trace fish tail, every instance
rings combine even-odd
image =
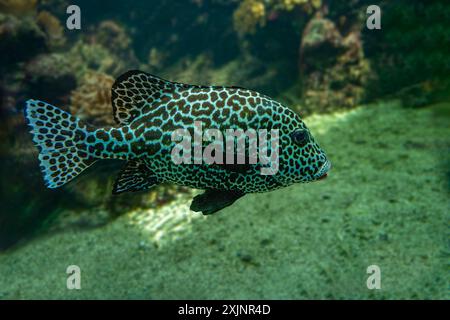
[[[89,150],[86,140],[87,132],[93,131],[93,128],[89,127],[79,119],[60,109],[47,103],[37,100],[27,100],[25,110],[25,116],[31,129],[33,140],[39,151],[39,156],[40,166],[47,188],[54,188],[60,187],[73,179],[97,160],[95,156]]]

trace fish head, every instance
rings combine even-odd
[[[310,182],[326,178],[328,172],[331,168],[331,163],[325,152],[316,141],[308,128],[298,115],[292,112],[292,118],[283,128],[280,133],[280,168],[281,174],[287,183]]]

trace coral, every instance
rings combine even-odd
[[[59,53],[53,53],[51,54],[42,54],[37,56],[26,64],[24,71],[25,73],[25,91],[29,97],[34,97],[51,102],[55,104],[59,104],[66,105],[68,101],[68,94],[76,87],[76,78],[73,65],[71,59],[67,55]]]
[[[37,4],[37,0],[0,0],[0,12],[21,16],[28,14],[32,14],[35,13]]]
[[[28,16],[22,17],[20,18],[13,15],[5,14],[0,13],[0,52],[2,52],[2,62],[0,66],[0,70],[15,68],[15,63],[25,61],[46,50],[46,35],[37,25],[32,17]]]
[[[289,11],[293,10],[295,7],[302,6],[304,10],[310,13],[313,9],[317,9],[321,7],[323,1],[319,0],[273,0],[269,2],[271,2],[274,9],[278,10],[282,10]]]
[[[47,11],[56,16],[63,19],[67,17],[67,15],[65,15],[67,7],[71,4],[76,4],[66,0],[38,0],[38,10],[41,11]],[[82,7],[86,7],[83,3]]]
[[[275,12],[288,12],[298,7],[299,7],[305,12],[309,14],[320,8],[322,4],[322,0],[271,0],[267,1],[261,0],[243,0],[235,11],[233,15],[234,29],[240,34],[252,34],[256,31],[257,27],[261,27],[265,25],[267,20],[272,17],[276,16]]]
[[[98,44],[87,44],[81,40],[74,44],[67,54],[71,59],[76,71],[77,80],[82,80],[85,74],[89,71],[95,71],[115,75],[121,74],[125,68],[123,61],[114,56],[108,49]]]
[[[257,26],[262,26],[265,24],[266,16],[266,10],[265,6],[263,2],[258,0],[244,0],[239,6],[236,10],[233,15],[233,20],[235,29],[239,34],[254,33],[256,30]]]
[[[91,71],[86,73],[79,87],[71,93],[71,112],[77,116],[88,121],[88,122],[99,126],[103,126],[107,125],[111,126],[115,124],[112,116],[111,95],[111,88],[114,82],[114,78],[104,73]]]
[[[133,49],[131,45],[132,41],[125,28],[115,21],[109,20],[101,22],[94,32],[88,36],[87,41],[90,45],[100,46],[107,49],[114,57],[114,61],[120,60],[131,66],[136,66],[140,64],[134,53]]]
[[[116,22],[111,20],[107,20],[102,22],[101,22],[93,37],[95,42],[107,48],[112,52],[119,55],[124,52],[128,51],[131,43],[131,39],[126,32],[125,29]]]
[[[66,40],[64,36],[64,29],[59,19],[47,11],[40,11],[36,17],[37,23],[44,31],[47,36],[47,43],[50,48],[56,48],[64,45]]]

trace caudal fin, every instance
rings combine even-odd
[[[44,102],[36,100],[27,100],[25,110],[25,115],[29,125],[32,129],[33,141],[39,150],[39,155],[40,165],[44,178],[47,187],[52,188],[60,187],[70,181],[95,162],[96,159],[89,154],[87,145],[85,141],[86,133],[86,125],[82,124],[81,121],[68,113],[56,107]]]

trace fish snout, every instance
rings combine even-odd
[[[331,162],[327,159],[323,165],[320,168],[314,176],[315,180],[318,180],[325,179],[327,176],[328,171],[331,169]]]

